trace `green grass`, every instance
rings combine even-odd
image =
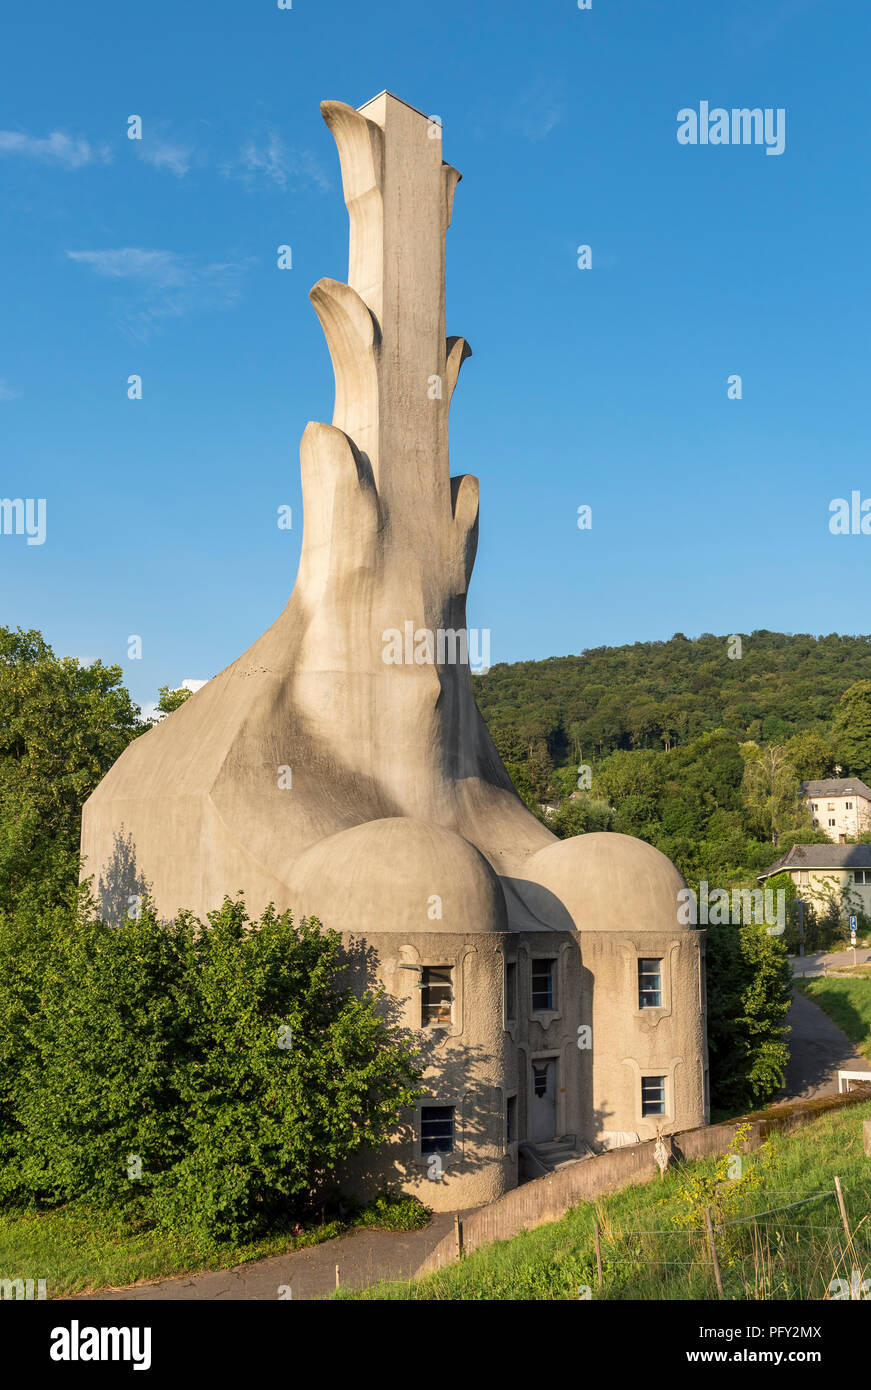
[[[210,1244],[181,1235],[144,1227],[131,1230],[84,1205],[74,1204],[50,1211],[0,1211],[0,1278],[46,1278],[49,1298],[171,1277],[196,1270],[225,1268],[317,1243],[341,1233],[344,1228],[339,1221],[310,1228],[297,1237],[284,1233],[241,1245]]]
[[[592,1297],[613,1300],[716,1299],[717,1294],[704,1234],[681,1224],[691,1207],[685,1193],[691,1182],[714,1175],[718,1160],[712,1159],[669,1170],[667,1177],[576,1207],[562,1219],[476,1251],[461,1261],[418,1281],[385,1282],[362,1291],[340,1290],[334,1297],[385,1300],[575,1300],[588,1288]],[[744,1173],[751,1175],[736,1193],[732,1217],[757,1215],[756,1219],[718,1232],[716,1238],[727,1299],[822,1299],[833,1277],[850,1278],[852,1268],[871,1278],[871,1165],[863,1150],[862,1120],[871,1118],[871,1101],[828,1114],[790,1135],[776,1133],[765,1148],[743,1157]],[[834,1175],[841,1177],[854,1243],[848,1250],[833,1195],[768,1217],[758,1214],[834,1188]],[[593,1224],[599,1221],[604,1274],[604,1292],[598,1293]]]
[[[851,970],[828,975],[795,980],[796,987],[815,1003],[843,1030],[863,1055],[871,1059],[871,971],[866,967],[857,967],[855,972]]]
[[[315,1245],[338,1236],[355,1225],[401,1230],[416,1229],[427,1224],[431,1214],[415,1199],[382,1196],[345,1220],[306,1225],[298,1236],[284,1230],[269,1237],[237,1245],[214,1243],[141,1225],[133,1229],[77,1202],[51,1211],[9,1210],[0,1213],[0,1278],[46,1279],[48,1298],[128,1286],[139,1281],[152,1281],[196,1271],[221,1269]]]

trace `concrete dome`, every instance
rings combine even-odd
[[[667,856],[640,839],[612,832],[585,833],[547,846],[530,857],[523,866],[522,880],[515,880],[515,886],[538,916],[556,927],[572,926],[578,931],[687,930],[678,920],[679,892],[687,884]]]
[[[398,817],[373,820],[329,836],[307,849],[290,872],[291,903],[295,916],[316,915],[326,927],[345,932],[414,934],[430,932],[486,932],[507,930],[506,904],[499,880],[480,852],[463,837],[418,819]]]

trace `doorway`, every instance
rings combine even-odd
[[[531,1123],[531,1138],[533,1142],[547,1142],[556,1138],[556,1103],[557,1089],[556,1084],[557,1060],[553,1058],[531,1061],[530,1107]]]

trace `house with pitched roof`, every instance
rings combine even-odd
[[[831,840],[837,843],[844,843],[847,836],[857,837],[861,832],[871,830],[871,790],[860,778],[831,778],[801,782],[800,792],[811,813],[813,825],[823,830]]]
[[[822,902],[834,893],[848,891],[848,900],[856,909],[871,915],[871,844],[796,844],[757,877],[760,883],[782,872],[788,872],[801,897],[813,901]]]

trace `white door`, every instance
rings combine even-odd
[[[556,1137],[556,1059],[548,1059],[531,1063],[530,1107],[531,1111],[531,1140],[544,1142],[552,1140]]]

